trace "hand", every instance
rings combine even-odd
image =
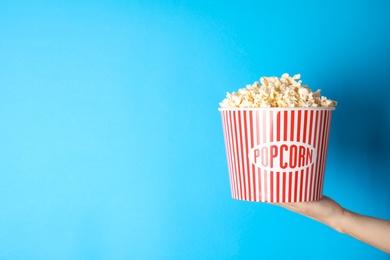
[[[340,222],[345,211],[339,204],[327,196],[323,196],[321,200],[315,201],[306,202],[286,203],[274,203],[277,205],[283,207],[292,211],[303,215],[321,222],[332,227],[341,233]]]
[[[390,221],[388,220],[362,215],[343,208],[335,201],[328,197],[324,196],[321,200],[308,202],[286,203],[274,203],[277,205],[316,220],[325,224],[342,233],[347,234],[361,241],[371,245],[385,252],[390,254]]]

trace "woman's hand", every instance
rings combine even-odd
[[[343,215],[345,211],[339,204],[327,196],[323,196],[321,200],[315,201],[306,202],[286,203],[275,203],[278,205],[297,213],[301,214],[305,216],[316,220],[329,226],[330,226],[340,232],[342,232],[339,222],[342,220]]]
[[[339,232],[347,234],[361,241],[371,245],[385,252],[390,254],[390,221],[359,214],[343,208],[335,201],[328,197],[324,196],[321,200],[308,202],[286,203],[275,203],[277,205],[321,222],[331,227]]]

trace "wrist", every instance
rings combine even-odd
[[[345,223],[346,223],[348,218],[350,218],[353,213],[347,209],[341,208],[341,211],[339,215],[333,218],[330,226],[337,231],[343,234],[347,233],[346,232]]]

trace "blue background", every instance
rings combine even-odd
[[[390,108],[388,101],[390,94],[390,3],[386,1],[329,1],[38,1],[2,1],[0,9],[0,259],[390,259],[385,253],[312,220],[273,205],[238,201],[231,198],[220,116],[216,108],[227,92],[236,90],[265,76],[300,73],[304,84],[339,102],[333,118],[324,192],[347,208],[364,214],[390,219],[389,197],[390,171]]]

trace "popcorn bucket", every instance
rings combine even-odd
[[[333,107],[325,108],[218,108],[221,113],[232,197],[239,200],[276,203],[281,202],[298,202],[319,200],[322,196],[328,143]]]

